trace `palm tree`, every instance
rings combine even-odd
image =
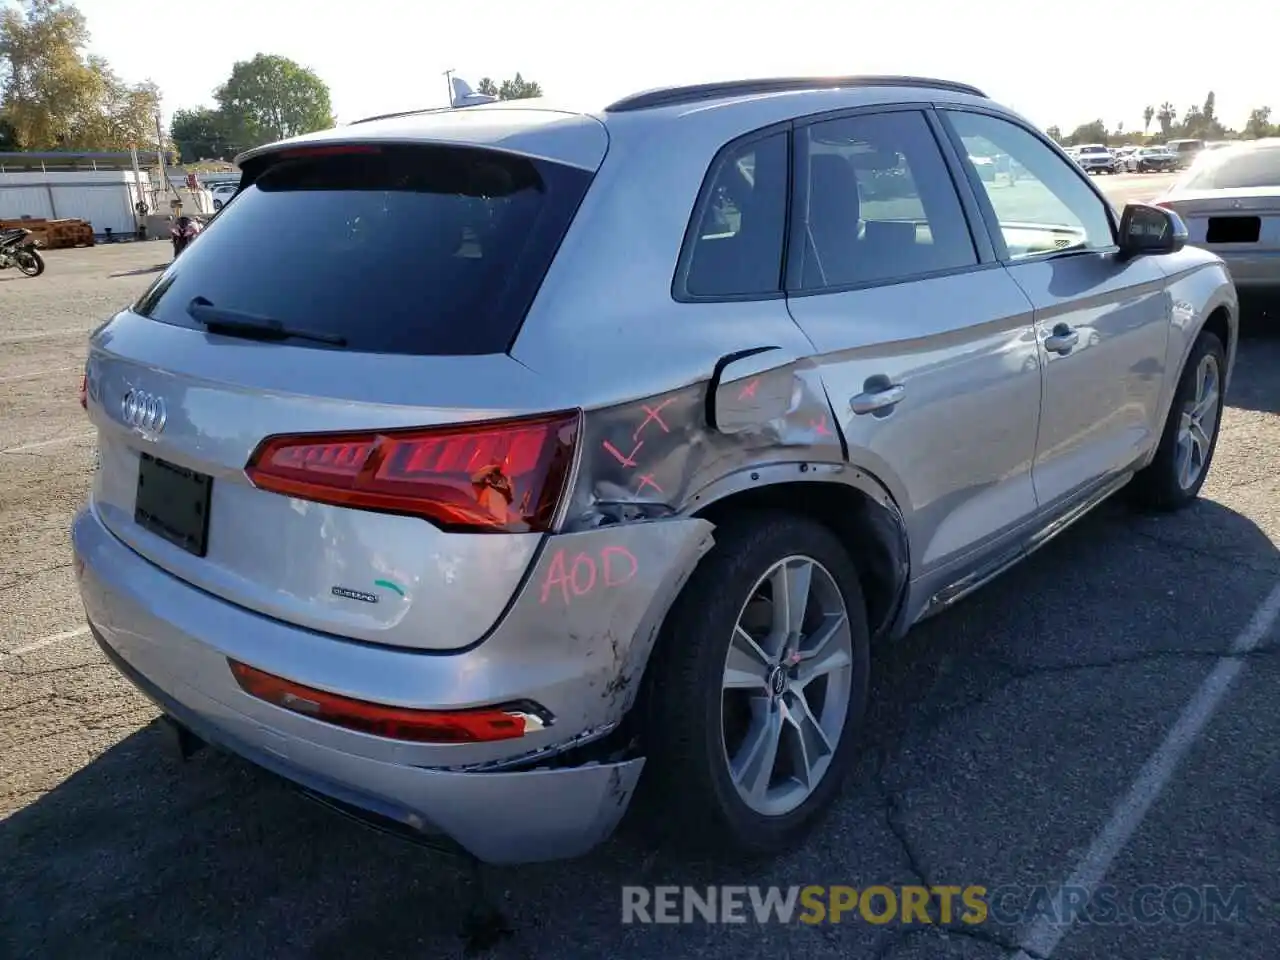
[[[1146,136],[1149,130],[1150,125],[1155,114],[1154,106],[1148,105],[1143,109],[1144,131],[1144,136]]]

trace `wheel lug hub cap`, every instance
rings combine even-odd
[[[787,689],[788,679],[787,670],[783,667],[779,666],[773,668],[770,673],[767,681],[771,695],[775,699],[781,697]]]

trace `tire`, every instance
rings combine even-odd
[[[646,755],[646,790],[665,829],[683,849],[753,857],[779,853],[800,839],[838,795],[857,754],[857,737],[868,697],[869,635],[864,600],[854,563],[833,533],[814,520],[779,512],[746,514],[716,528],[716,545],[697,568],[668,614],[647,670],[639,712]],[[819,749],[816,735],[809,747],[826,755],[810,789],[779,782],[774,793],[766,776],[764,792],[749,800],[731,775],[731,756],[743,766],[747,736],[762,729],[767,719],[780,733],[774,763],[794,758],[799,740],[798,727],[787,722],[781,704],[798,707],[795,716],[813,733],[790,688],[778,695],[785,677],[837,654],[848,662],[805,687],[810,711],[806,717],[825,730],[829,750]],[[770,570],[800,567],[802,561],[812,562],[808,614],[795,655],[783,658],[791,666],[766,669],[757,654],[771,646],[753,620],[773,613],[762,580]],[[827,642],[822,656],[796,663],[819,624],[838,622],[819,616],[819,610],[834,611],[840,604],[848,618]],[[732,645],[735,662],[760,685],[754,690],[724,690]],[[742,643],[738,623],[747,622],[760,641],[756,647]]]
[[[1203,331],[1192,349],[1180,377],[1156,454],[1151,463],[1137,474],[1129,486],[1131,499],[1142,508],[1168,512],[1182,508],[1196,499],[1211,467],[1220,429],[1224,400],[1222,388],[1226,369],[1225,348],[1213,332]],[[1201,371],[1211,370],[1215,385],[1213,402],[1203,409],[1199,417],[1201,441],[1195,444],[1192,439],[1194,431],[1183,437],[1184,419],[1200,397],[1202,408],[1208,400],[1206,385],[1201,379]],[[1188,483],[1183,469],[1185,455],[1194,457],[1199,454],[1198,468]],[[1206,418],[1211,412],[1213,421],[1205,431]]]
[[[32,278],[40,276],[45,271],[45,262],[34,248],[16,252],[14,260],[19,270],[27,276]]]

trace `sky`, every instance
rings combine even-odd
[[[154,5],[138,0],[75,0],[91,28],[91,51],[104,56],[129,81],[153,80],[161,87],[166,125],[174,110],[208,105],[233,65],[260,52],[283,55],[311,68],[328,84],[339,123],[390,111],[446,105],[446,69],[475,85],[485,75],[500,81],[517,73],[540,83],[546,95],[599,101],[658,86],[748,77],[793,75],[914,74],[969,82],[1043,128],[1055,124],[1065,131],[1095,119],[1141,128],[1143,106],[1170,101],[1182,112],[1214,90],[1219,118],[1239,129],[1254,106],[1269,105],[1280,119],[1280,72],[1267,68],[1280,26],[1280,7],[1265,0],[1161,0],[1157,3],[1044,4],[1029,0],[959,4],[945,0],[773,0],[646,0],[639,2],[462,0],[246,0]]]

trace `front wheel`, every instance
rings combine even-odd
[[[45,263],[36,250],[28,248],[17,252],[14,257],[15,262],[19,270],[28,277],[38,277],[44,272]]]
[[[686,846],[751,855],[772,854],[787,849],[835,799],[856,756],[856,738],[868,696],[869,634],[863,597],[855,567],[841,543],[825,526],[803,517],[773,512],[743,516],[716,528],[716,547],[700,564],[670,612],[650,661],[640,713],[647,756],[646,775],[664,822]]]
[[[1216,447],[1224,404],[1223,387],[1225,380],[1226,363],[1224,346],[1213,332],[1203,331],[1194,345],[1180,378],[1156,455],[1151,463],[1137,474],[1130,486],[1132,495],[1140,505],[1154,510],[1171,511],[1184,507],[1197,497],[1206,479]]]

